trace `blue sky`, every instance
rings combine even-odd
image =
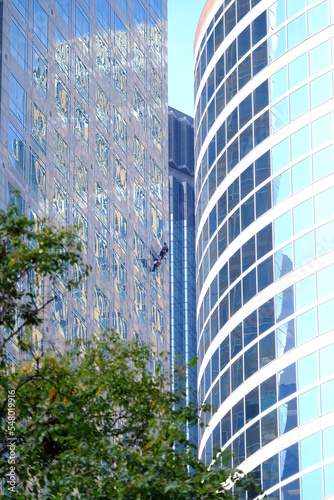
[[[198,22],[206,0],[168,0],[168,61],[169,105],[193,117],[193,49],[194,39]]]

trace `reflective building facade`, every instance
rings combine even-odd
[[[151,253],[159,253],[164,239],[168,241],[167,86],[167,8],[165,0],[13,0],[1,3],[1,130],[0,151],[2,167],[0,182],[0,197],[2,209],[12,199],[14,190],[21,191],[16,201],[30,219],[48,217],[55,226],[80,225],[78,236],[82,242],[87,262],[92,265],[92,272],[73,293],[67,292],[61,278],[52,291],[42,282],[37,283],[41,301],[53,294],[57,297],[47,314],[51,321],[32,334],[36,346],[49,342],[58,347],[64,339],[97,335],[108,326],[116,329],[124,340],[134,337],[153,343],[157,351],[169,348],[169,279],[168,265],[155,274],[150,273]],[[18,352],[13,345],[11,356],[15,363]],[[82,270],[77,266],[72,272],[81,276]]]
[[[170,265],[170,347],[172,375],[176,366],[185,366],[184,387],[186,391],[185,404],[191,401],[196,402],[197,374],[197,368],[188,366],[196,356],[196,291],[195,268],[195,224],[194,201],[194,137],[193,118],[169,107],[168,125],[169,155],[170,239],[169,251]],[[187,437],[197,444],[197,429],[187,429]]]
[[[201,17],[196,34],[194,55],[195,107],[195,171],[198,362],[198,399],[212,403],[212,412],[201,417],[209,427],[199,430],[199,455],[210,464],[213,448],[232,451],[232,465],[253,473],[270,499],[317,500],[334,495],[334,314],[334,261],[333,42],[334,4],[329,0],[208,0]]]

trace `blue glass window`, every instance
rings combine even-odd
[[[254,220],[254,196],[252,196],[246,200],[241,207],[241,226],[242,230],[246,229]]]
[[[211,316],[210,322],[211,328],[211,342],[215,338],[218,332],[218,306],[214,311]]]
[[[224,63],[224,54],[223,54],[216,64],[216,88],[218,88],[218,87],[223,80],[225,76]]]
[[[219,312],[220,324],[220,328],[221,328],[225,325],[228,320],[229,316],[228,315],[228,295],[220,302],[219,307]]]
[[[266,80],[253,91],[254,113],[254,115],[257,114],[269,104],[268,87],[268,80]]]
[[[263,446],[269,443],[278,437],[277,420],[277,410],[275,409],[263,417],[261,419],[261,434],[262,446]]]
[[[276,375],[274,375],[265,381],[260,385],[261,403],[261,412],[269,408],[274,404],[277,402],[276,385]]]
[[[227,142],[228,142],[234,137],[238,130],[238,120],[237,107],[228,117],[226,121],[227,138]]]
[[[228,191],[228,212],[232,211],[235,206],[239,203],[239,178],[237,177],[235,181],[229,186]]]
[[[258,347],[256,343],[254,346],[253,346],[245,352],[244,357],[245,380],[258,371]]]
[[[259,333],[260,335],[273,326],[274,326],[275,322],[274,299],[275,298],[272,298],[264,304],[263,305],[259,307]]]
[[[262,263],[258,265],[258,289],[259,293],[261,291],[268,286],[273,282],[273,260],[272,256],[271,256],[263,262]]]
[[[246,395],[245,400],[245,409],[246,423],[247,423],[254,418],[259,414],[259,390],[257,386],[255,389],[254,389]]]
[[[279,414],[279,434],[282,435],[297,427],[297,399],[293,397],[293,399],[282,405],[278,408]]]
[[[293,363],[280,372],[278,374],[278,397],[279,401],[292,394],[296,391],[296,367],[295,363]]]
[[[210,60],[211,60],[214,53],[214,36],[213,32],[209,38],[208,37],[207,44],[207,65],[209,64]]]
[[[227,212],[226,201],[226,193],[225,191],[218,201],[218,226],[219,226],[226,216]]]
[[[223,447],[226,443],[231,437],[231,412],[228,412],[223,418],[221,422],[222,443],[222,445]]]
[[[281,476],[281,481],[284,481],[286,479],[299,472],[299,458],[298,443],[295,444],[280,452]]]
[[[240,323],[237,327],[232,330],[230,335],[231,337],[231,359],[237,355],[242,349],[242,323]]]
[[[254,76],[267,66],[267,41],[265,41],[256,48],[252,53],[253,77]]]
[[[228,287],[228,264],[226,263],[220,271],[219,274],[219,296],[223,296],[222,295],[226,290]]]
[[[255,146],[259,144],[265,139],[269,136],[269,111],[264,112],[259,118],[254,121],[254,140]]]
[[[238,150],[238,139],[235,139],[229,147],[228,146],[227,153],[227,169],[230,173],[237,164],[239,159]]]
[[[277,454],[270,458],[264,461],[262,465],[262,482],[263,490],[266,490],[274,486],[278,483],[279,477],[278,456]]]
[[[257,218],[264,214],[266,212],[271,208],[271,183],[269,182],[264,186],[257,191],[256,194],[256,216]]]
[[[239,60],[249,51],[250,47],[250,26],[247,26],[240,34],[238,37],[238,58]]]
[[[243,380],[243,358],[241,355],[231,366],[231,387],[232,391],[233,391],[242,384]]]
[[[242,400],[237,403],[237,404],[233,406],[232,411],[232,428],[233,434],[234,434],[240,430],[244,425],[244,411],[243,398]]]
[[[227,223],[225,223],[221,228],[218,233],[218,255],[220,256],[227,247]]]
[[[228,221],[229,237],[229,243],[231,243],[240,233],[240,209],[237,209],[230,217]]]
[[[226,11],[225,16],[225,37],[230,33],[236,24],[236,20],[235,3],[233,3],[231,7]]]
[[[34,31],[36,35],[45,47],[46,49],[48,46],[48,17],[45,11],[41,6],[37,0],[34,0]]]
[[[240,252],[240,248],[230,259],[229,263],[230,279],[230,284],[231,284],[240,276],[241,272]]]
[[[254,310],[244,321],[244,344],[245,348],[250,342],[257,338],[257,310]]]
[[[229,46],[226,51],[225,54],[226,70],[226,74],[230,72],[233,67],[235,66],[236,62],[236,41],[234,40]]]
[[[260,448],[260,422],[258,421],[247,429],[246,434],[246,443],[247,443],[246,447],[247,457],[251,456],[254,453]],[[254,498],[258,495],[254,494],[256,495],[250,497],[249,494],[249,490],[248,493],[248,498]]]
[[[207,82],[208,92],[208,99],[207,97],[208,102],[209,102],[214,92],[215,85],[214,82],[214,70],[212,70],[211,74],[210,74]]]
[[[213,237],[212,236],[216,230],[217,226],[216,207],[216,205],[211,211],[209,217],[209,238]]]
[[[267,35],[266,11],[264,11],[261,15],[256,18],[252,23],[252,47],[256,44],[263,38]]]
[[[255,263],[255,238],[254,236],[248,240],[242,247],[242,272],[246,271],[251,265]]]
[[[275,359],[275,332],[272,332],[264,338],[260,340],[259,346],[260,356],[260,367],[262,368],[273,360]]]
[[[225,154],[221,155],[217,162],[217,186],[221,185],[220,184],[226,176],[226,153],[223,153]],[[217,153],[218,155],[220,151],[218,150],[219,146],[218,141],[217,142]],[[217,138],[218,140],[218,135]]]
[[[219,46],[222,42],[224,38],[224,19],[223,16],[217,24],[214,31],[215,35],[215,50],[217,50]]]
[[[241,306],[241,282],[239,282],[231,289],[230,294],[230,316],[234,315],[240,308]]]
[[[215,236],[210,245],[210,270],[212,269],[214,265],[217,260],[217,236]]]
[[[225,122],[224,122],[217,132],[217,156],[222,151],[226,144],[225,133]]]
[[[257,233],[257,259],[259,259],[272,250],[273,246],[272,237],[272,224],[270,224]]]
[[[255,161],[255,185],[258,186],[270,176],[270,153],[268,150],[266,153],[262,155],[259,159]]]
[[[253,148],[253,136],[252,125],[251,125],[245,129],[240,135],[240,160],[242,160]]]
[[[229,339],[229,336],[227,336],[220,346],[220,370],[221,372],[230,361]]]
[[[249,95],[240,103],[239,108],[239,128],[242,128],[252,117],[252,97],[253,96]]]
[[[237,91],[237,70],[235,69],[226,80],[226,104],[236,95]]]
[[[251,192],[254,188],[253,169],[253,165],[251,165],[241,174],[240,178],[241,184],[241,199],[242,199]]]

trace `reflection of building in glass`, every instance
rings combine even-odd
[[[196,293],[195,270],[195,234],[194,199],[194,161],[193,144],[194,138],[193,119],[170,107],[169,108],[168,134],[169,138],[169,179],[170,201],[170,243],[169,247],[170,269],[170,301],[171,317],[170,315],[171,363],[172,367],[185,365],[185,375],[186,401],[196,401],[196,394],[191,389],[196,390],[197,380],[196,374],[197,368],[187,366],[196,356]],[[197,444],[197,429],[187,429],[188,437]]]
[[[214,448],[232,451],[232,464],[260,479],[268,498],[314,500],[331,496],[334,492],[334,371],[333,367],[334,291],[334,194],[332,44],[333,3],[326,0],[226,1],[207,1],[198,26],[195,43],[195,170],[198,362],[198,400],[210,402],[213,410],[202,417],[206,425],[199,430],[199,454],[209,465]]]
[[[167,0],[100,0],[67,2],[56,0],[20,0],[4,3],[2,15],[2,42],[6,57],[1,64],[2,83],[1,94],[1,156],[4,167],[1,179],[0,207],[4,207],[9,200],[15,200],[19,207],[34,219],[47,217],[58,227],[77,224],[77,235],[93,271],[87,278],[78,266],[70,272],[82,277],[81,286],[69,294],[60,278],[54,289],[57,298],[50,310],[50,324],[44,326],[41,332],[33,332],[34,342],[49,341],[56,345],[64,338],[87,338],[112,325],[125,340],[140,334],[142,340],[151,342],[157,350],[169,350],[169,286],[167,265],[154,276],[149,272],[152,264],[151,255],[159,253],[163,239],[169,240],[168,227],[167,116],[167,81],[166,74]],[[52,292],[46,282],[41,294],[46,300]],[[20,196],[15,196],[14,189],[20,190]]]

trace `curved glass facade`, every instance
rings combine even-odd
[[[253,472],[270,499],[318,500],[334,495],[334,369],[331,360],[334,353],[334,221],[333,76],[334,47],[332,35],[334,20],[334,2],[330,0],[209,0],[202,14],[196,34],[194,71],[195,91],[195,166],[198,374],[198,400],[211,402],[212,411],[202,416],[205,426],[199,430],[199,454],[209,465],[214,449],[230,450],[233,466]]]

